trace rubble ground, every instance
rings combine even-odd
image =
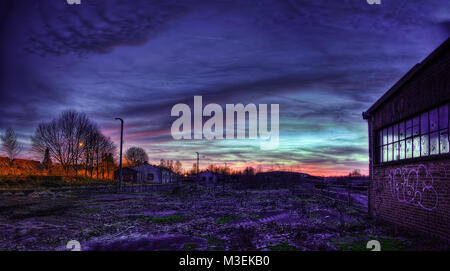
[[[79,193],[75,191],[57,192],[37,192],[26,195],[22,193],[13,194],[5,193],[0,195],[0,250],[67,250],[66,245],[71,239],[81,243],[81,250],[267,250],[271,251],[288,250],[367,250],[366,245],[369,240],[378,240],[381,244],[381,250],[449,250],[449,244],[440,241],[413,235],[398,228],[369,219],[366,214],[357,210],[350,206],[312,195],[302,195],[298,189],[258,189],[238,190],[223,186],[212,188],[203,187],[195,184],[184,184],[170,191],[159,191],[136,193]]]

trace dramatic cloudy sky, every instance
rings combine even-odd
[[[135,145],[145,148],[154,163],[160,159],[180,159],[186,167],[191,167],[197,150],[201,153],[202,165],[227,163],[236,167],[247,165],[275,165],[319,175],[344,174],[357,167],[366,173],[368,165],[367,125],[360,115],[416,63],[422,60],[450,35],[450,6],[448,0],[382,0],[382,5],[368,5],[365,0],[263,0],[253,1],[222,0],[218,1],[178,0],[153,1],[145,0],[81,0],[81,5],[68,6],[65,0],[7,0],[0,3],[0,91],[0,129],[11,126],[18,131],[25,146],[23,156],[29,156],[30,136],[39,122],[50,120],[67,108],[85,112],[98,123],[104,133],[117,142],[119,134],[117,116],[125,118],[125,148]],[[205,103],[255,103],[280,104],[280,144],[278,150],[262,151],[256,143],[248,140],[200,141],[174,141],[170,134],[172,106],[180,102],[192,104],[194,95],[202,95]]]

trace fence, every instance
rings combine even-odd
[[[325,198],[343,203],[362,211],[368,211],[368,195],[369,181],[328,181],[324,181],[319,181],[314,184],[316,195],[318,195]]]

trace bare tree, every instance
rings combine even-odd
[[[22,148],[22,145],[18,142],[17,135],[14,130],[10,127],[9,126],[6,130],[4,135],[0,136],[0,138],[2,142],[2,149],[6,154],[9,159],[11,166],[16,156],[21,152]]]
[[[125,157],[130,165],[135,166],[139,165],[147,161],[148,161],[148,156],[144,149],[143,149],[139,147],[132,147],[128,149],[125,154]]]
[[[102,157],[102,163],[101,161],[102,169],[102,179],[113,177],[113,176],[114,175],[110,174],[112,170],[114,170],[115,165],[113,157],[113,152],[109,152],[111,153],[104,153]]]
[[[102,153],[111,152],[115,151],[114,145],[110,139],[101,134],[97,126],[85,114],[70,110],[62,112],[59,117],[49,122],[39,124],[32,138],[33,146],[33,150],[43,155],[48,148],[50,158],[58,162],[62,167],[67,175],[71,169],[76,174],[84,162],[85,176],[89,172],[92,178],[94,166],[99,167],[100,158]]]
[[[74,111],[64,111],[59,117],[47,123],[43,123],[39,124],[32,138],[33,146],[33,150],[40,154],[44,154],[47,148],[49,149],[50,157],[61,165],[65,172],[67,173],[70,168],[75,168],[83,153],[85,142],[89,133],[96,129],[95,125],[91,122],[85,114]]]
[[[359,169],[357,169],[353,170],[353,171],[349,173],[349,177],[361,177],[362,175]]]
[[[180,174],[180,176],[183,172],[181,171],[183,171],[182,164],[178,159],[175,164],[174,169],[175,173]]]

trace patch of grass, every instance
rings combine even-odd
[[[286,242],[282,242],[277,245],[273,246],[271,246],[267,247],[272,251],[298,251],[297,247],[293,246]]]
[[[203,236],[199,236],[208,240],[208,245],[207,250],[211,250],[210,249],[217,251],[223,251],[226,244],[226,241],[224,240],[211,235],[201,235]]]
[[[255,214],[251,215],[251,218],[254,219],[259,219],[264,218],[264,216],[259,214]]]
[[[370,236],[364,237],[366,236],[358,236],[354,234],[348,236],[352,238],[345,238],[341,240],[329,242],[333,245],[339,250],[348,251],[370,251],[371,249],[366,248],[367,242],[370,240],[376,240],[380,242],[381,247],[381,251],[401,251],[406,248],[406,244],[402,241],[390,238],[382,237]]]
[[[219,244],[224,244],[225,242],[225,241],[219,238],[213,236],[209,236],[207,237],[208,241],[208,244],[216,245]]]
[[[185,218],[181,215],[173,215],[169,216],[161,217],[152,218],[151,220],[156,223],[172,223],[181,222],[185,220]]]
[[[199,245],[195,243],[186,243],[183,248],[183,250],[188,251],[192,251],[199,247]]]
[[[83,235],[87,238],[89,239],[91,237],[97,237],[103,235],[105,233],[105,229],[101,227],[97,226],[95,226],[91,228],[87,228],[82,231]]]
[[[98,213],[102,210],[96,209],[92,209],[86,208],[88,209],[84,209],[83,212],[87,214],[93,214]]]
[[[220,225],[226,224],[237,218],[237,216],[235,215],[228,215],[218,218],[215,220],[216,224],[222,224]]]

